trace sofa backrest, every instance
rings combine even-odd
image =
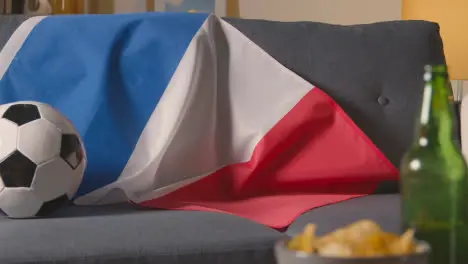
[[[257,20],[229,19],[226,20],[264,49],[278,61],[311,83],[322,89],[337,101],[356,123],[397,167],[402,156],[411,143],[414,132],[414,121],[420,104],[423,85],[422,74],[424,65],[430,63],[445,63],[442,42],[437,24],[423,21],[401,21],[385,22],[363,25],[342,26],[311,22],[277,22]],[[18,25],[28,17],[22,16],[0,16],[0,46],[1,48]]]
[[[393,21],[362,25],[342,26],[311,22],[276,22],[256,20],[229,19],[229,22],[264,49],[281,63],[305,79],[323,90],[333,97],[358,125],[395,165],[399,166],[400,160],[412,141],[414,134],[414,122],[418,112],[422,97],[423,81],[422,77],[424,64],[445,63],[442,41],[439,32],[439,26],[435,23],[423,21]]]

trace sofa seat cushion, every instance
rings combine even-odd
[[[136,263],[184,263],[275,263],[272,248],[273,242],[285,235],[274,230],[241,218],[225,214],[201,212],[167,211],[143,210],[131,205],[115,205],[97,208],[93,207],[74,207],[66,208],[50,218],[42,219],[11,220],[5,217],[0,218],[0,263],[110,263],[114,264],[123,263],[127,264]]]

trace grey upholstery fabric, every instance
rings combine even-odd
[[[414,117],[419,106],[422,83],[421,75],[424,64],[445,62],[437,24],[418,21],[410,22],[388,22],[369,25],[347,26],[328,25],[314,22],[286,23],[251,20],[228,19],[228,21],[284,65],[330,94],[396,166],[411,141]],[[165,211],[142,211],[129,206],[118,205],[101,208],[71,207],[48,219],[12,220],[0,218],[0,263],[162,263],[167,264],[206,263],[274,263],[271,246],[273,242],[284,234],[233,216],[213,213]],[[374,195],[320,208],[304,214],[287,230],[286,234],[295,234],[308,222],[318,223],[320,232],[325,232],[354,220],[368,217],[376,220],[391,232],[397,230],[399,221],[398,195]],[[25,17],[0,17],[0,47]],[[385,185],[380,191],[395,191],[392,185]]]
[[[141,210],[129,205],[98,207],[69,207],[46,219],[11,220],[6,218],[0,218],[0,263],[110,263],[114,264],[151,263],[171,264],[206,263],[274,263],[272,248],[273,242],[284,235],[267,227],[237,217],[216,213],[175,211],[157,211]]]

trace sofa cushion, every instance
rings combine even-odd
[[[46,219],[11,220],[5,217],[0,217],[0,263],[111,263],[115,264],[148,263],[234,263],[274,263],[272,244],[284,235],[276,231],[241,218],[225,214],[187,211],[152,211],[140,209],[131,205],[114,205],[101,207],[69,207]]]
[[[434,23],[422,21],[394,21],[352,26],[333,25],[314,22],[275,22],[259,20],[228,19],[228,21],[282,64],[329,94],[347,113],[396,166],[399,165],[401,157],[412,142],[414,121],[420,105],[423,83],[422,76],[425,63],[445,63],[441,38],[439,34],[439,26]]]
[[[395,166],[399,166],[401,158],[412,142],[414,134],[414,122],[420,107],[423,84],[422,73],[425,64],[445,63],[442,41],[439,32],[439,26],[435,23],[423,21],[393,21],[370,24],[346,26],[311,22],[275,22],[259,20],[228,19],[228,21],[265,50],[281,63],[308,81],[328,93],[345,111]],[[389,193],[398,192],[398,184],[394,182],[384,182],[375,193]]]

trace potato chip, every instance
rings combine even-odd
[[[311,254],[316,253],[323,256],[340,257],[368,257],[379,256],[402,255],[410,254],[422,249],[415,243],[414,236],[414,230],[408,230],[400,236],[383,231],[379,225],[370,220],[360,220],[342,228],[336,230],[321,237],[316,237],[316,226],[312,224],[306,226],[303,233],[291,239],[287,246],[292,250],[300,251]]]
[[[313,253],[315,249],[314,247],[315,239],[316,226],[312,224],[308,224],[305,228],[303,235],[302,245],[303,249],[303,251],[309,253]]]
[[[291,250],[302,251],[308,253],[314,253],[315,249],[314,247],[315,239],[315,234],[316,226],[312,224],[308,224],[305,228],[303,233],[297,236],[290,240],[288,244],[288,248],[293,249]]]
[[[302,241],[303,237],[302,234],[294,237],[288,242],[288,248],[295,251],[302,251]]]
[[[414,241],[414,230],[410,229],[403,234],[397,240],[390,244],[390,249],[392,254],[395,255],[402,255],[409,254],[413,252],[415,252],[416,247]]]
[[[353,251],[355,256],[363,256],[361,257],[370,256],[380,256],[387,255],[389,252],[386,240],[383,232],[377,230],[377,232],[370,234],[362,240],[357,242],[354,242],[354,246]]]
[[[349,246],[345,244],[334,242],[332,242],[325,245],[318,249],[318,251],[319,255],[333,257],[349,257],[353,256],[353,252],[350,246]]]

